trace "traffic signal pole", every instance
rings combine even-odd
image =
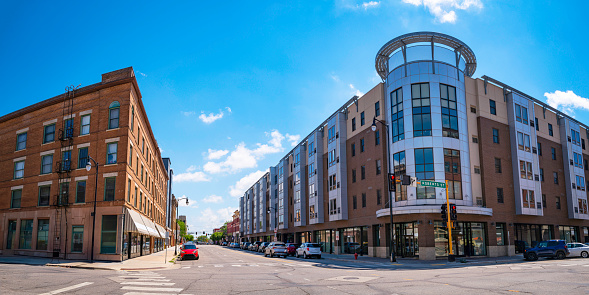
[[[447,224],[449,239],[449,253],[448,260],[450,261],[454,261],[453,257],[452,236],[452,222],[450,216],[450,210],[451,212],[449,200],[448,185],[448,180],[445,180],[446,188],[446,202],[447,208],[446,212],[447,216]]]

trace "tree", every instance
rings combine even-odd
[[[211,235],[210,239],[216,242],[217,241],[219,241],[223,239],[223,237],[224,237],[222,232],[216,232]]]
[[[181,220],[177,219],[178,228],[180,237],[185,237],[186,235],[186,224]]]
[[[197,237],[197,241],[199,242],[206,243],[208,241],[208,237],[205,235],[201,235]]]
[[[190,234],[189,234],[185,236],[186,240],[188,241],[192,241],[194,240],[194,236]]]

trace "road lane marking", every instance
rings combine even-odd
[[[311,281],[309,279],[305,278],[304,279],[304,280],[309,281]]]
[[[223,267],[223,265],[214,265],[214,267]]]
[[[174,292],[178,293],[182,291],[182,288],[165,288],[147,287],[143,287],[129,286],[125,286],[120,289],[128,290],[147,291],[157,291],[170,292]]]
[[[93,284],[95,282],[85,282],[75,285],[71,286],[56,290],[41,294],[42,295],[48,295],[57,294],[69,291],[75,289],[83,287],[89,285]]]
[[[146,281],[163,282],[169,282],[170,280],[171,279],[155,278],[135,278],[131,280],[130,278],[123,278],[123,280],[128,281]]]
[[[241,267],[241,265],[231,265],[234,267]]]
[[[171,286],[175,284],[175,283],[156,282],[122,282],[119,284],[126,285],[135,285],[152,286]]]

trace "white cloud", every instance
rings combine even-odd
[[[225,107],[225,109],[229,112],[227,113],[232,113],[232,111],[230,107]]]
[[[365,94],[363,93],[357,89],[355,87],[353,84],[349,84],[350,89],[352,90],[353,94],[359,97],[361,97]]]
[[[147,77],[147,74],[137,71],[134,72],[137,73],[144,77]]]
[[[185,173],[181,173],[174,176],[173,179],[174,182],[206,182],[210,181],[210,178],[203,172],[199,171],[195,171],[196,167],[192,165],[191,166],[187,168]]]
[[[198,208],[198,203],[194,200],[189,198],[185,195],[181,195],[183,196],[177,199],[187,198],[188,200],[188,205],[186,204],[186,200],[182,200],[178,202],[178,206],[181,207],[187,207],[194,208]]]
[[[226,207],[214,211],[210,208],[207,208],[201,211],[198,215],[197,222],[194,223],[190,217],[188,221],[191,231],[196,231],[198,235],[201,235],[203,230],[210,234],[214,228],[220,228],[227,221],[231,221],[232,219],[233,212],[239,208],[233,207]]]
[[[238,144],[233,151],[229,152],[222,151],[225,154],[218,156],[220,160],[224,155],[229,155],[222,161],[218,162],[208,161],[203,167],[204,171],[211,174],[224,173],[236,173],[243,169],[252,168],[257,167],[257,162],[262,159],[267,155],[282,152],[284,149],[282,142],[286,139],[294,146],[293,142],[298,142],[300,139],[300,135],[289,135],[291,134],[282,135],[277,129],[265,134],[270,137],[267,144],[256,143],[254,148],[248,148],[244,142]],[[209,156],[211,155],[211,151],[220,152],[211,149],[209,152]]]
[[[341,1],[341,7],[342,7],[349,10],[357,10],[364,9],[365,11],[369,9],[378,7],[380,5],[380,1],[374,1],[362,2],[361,4],[353,3],[353,1],[350,1],[345,0]]]
[[[215,195],[211,195],[203,199],[203,202],[208,203],[219,203],[223,202],[223,198],[220,196]]]
[[[267,171],[262,171],[258,170],[258,171],[253,172],[245,176],[236,182],[236,184],[232,186],[230,186],[230,190],[229,194],[234,197],[242,197],[245,192],[250,187],[264,175]]]
[[[410,4],[416,6],[420,6],[422,5],[429,10],[430,13],[435,16],[436,21],[443,23],[450,23],[454,24],[456,22],[457,18],[455,10],[467,10],[471,8],[475,8],[482,9],[483,7],[481,0],[401,0],[405,3]]]
[[[195,113],[194,111],[193,111],[181,111],[181,114],[188,117],[196,114]]]
[[[380,5],[380,1],[372,1],[368,2],[363,2],[361,6],[366,10],[370,8],[375,8]]]
[[[221,119],[224,115],[223,111],[220,111],[218,114],[210,113],[207,115],[206,115],[203,110],[199,116],[199,119],[206,124],[210,124],[217,120]]]
[[[589,99],[576,95],[573,91],[569,90],[565,92],[558,90],[552,93],[544,93],[544,95],[547,99],[547,103],[551,106],[564,112],[569,115],[574,115],[575,109],[589,110]]]
[[[208,149],[208,154],[207,159],[212,160],[220,159],[221,158],[230,152],[227,150],[218,150]]]
[[[339,82],[341,81],[339,77],[340,76],[338,76],[334,74],[330,74],[331,80],[332,78],[335,82]]]

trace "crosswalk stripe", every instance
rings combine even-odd
[[[167,288],[147,287],[143,287],[129,286],[125,286],[120,289],[128,290],[147,291],[156,291],[171,292],[175,292],[177,293],[182,291],[182,288]]]
[[[119,284],[126,285],[134,285],[151,286],[171,286],[175,284],[175,283],[157,282],[122,282]]]
[[[48,295],[57,294],[65,292],[82,287],[93,284],[93,282],[85,282],[75,285],[71,286],[56,290],[41,294],[42,295]]]
[[[119,278],[130,279],[163,279],[166,277],[159,276],[143,277],[127,276],[119,276]]]
[[[157,279],[143,278],[140,278],[136,279],[124,279],[122,280],[129,281],[141,282],[145,281],[162,282],[168,282],[171,280],[169,279]]]
[[[233,265],[231,266],[237,267],[241,267],[241,265]]]
[[[223,267],[223,265],[215,265],[215,267]]]
[[[124,293],[124,295],[170,295],[170,293],[163,293],[141,292],[126,292],[128,293]],[[184,295],[189,295],[187,294],[181,294]]]

